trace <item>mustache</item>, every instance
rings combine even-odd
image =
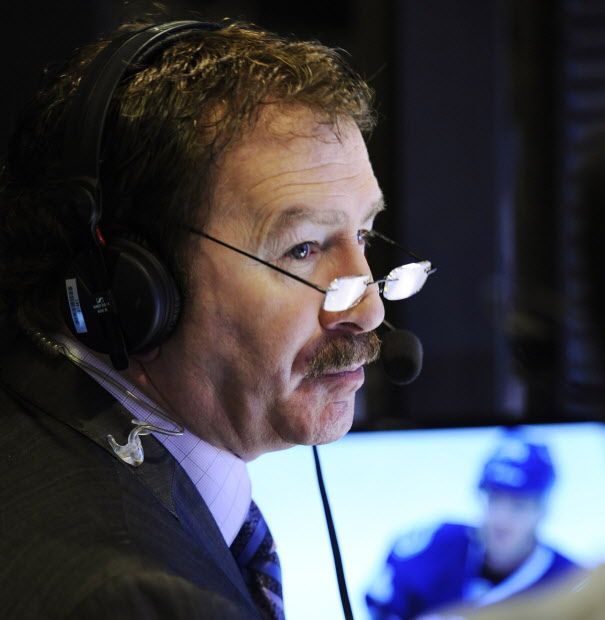
[[[333,373],[368,364],[378,359],[380,355],[381,341],[374,331],[361,334],[344,334],[328,341],[315,352],[309,362],[305,378],[314,379],[328,373]]]

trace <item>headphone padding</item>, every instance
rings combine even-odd
[[[138,243],[125,239],[113,239],[104,249],[120,324],[123,331],[128,353],[144,353],[150,351],[166,339],[177,323],[181,306],[179,290],[173,277],[161,261],[149,250]]]

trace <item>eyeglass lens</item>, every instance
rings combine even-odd
[[[423,261],[416,263],[412,263],[401,266],[394,269],[389,273],[384,284],[383,295],[385,299],[392,300],[400,300],[405,299],[415,294],[422,289],[428,277],[431,265],[428,261]]]
[[[383,291],[384,298],[390,300],[400,300],[408,298],[421,290],[428,277],[431,266],[430,261],[422,261],[417,263],[411,263],[393,269],[385,279]],[[333,280],[326,293],[323,308],[328,311],[338,312],[348,309],[359,303],[371,281],[370,276],[345,276]]]
[[[328,311],[336,312],[345,310],[353,306],[360,301],[371,279],[369,276],[345,276],[334,279],[326,293],[323,308]]]

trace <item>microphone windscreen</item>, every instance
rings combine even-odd
[[[383,337],[381,352],[381,357],[384,369],[387,376],[392,382],[398,385],[405,385],[410,383],[416,379],[422,370],[423,350],[420,340],[411,332],[407,330],[395,330],[386,333]]]

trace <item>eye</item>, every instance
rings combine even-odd
[[[299,261],[308,258],[312,254],[313,250],[313,242],[304,242],[299,244],[298,244],[292,248],[286,253],[286,257]]]

